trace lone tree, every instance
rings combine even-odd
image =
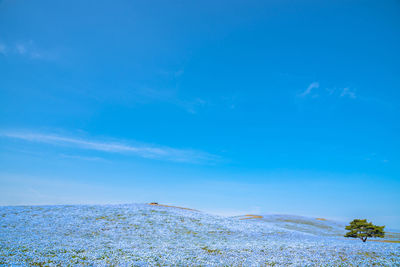
[[[346,230],[350,230],[345,234],[345,237],[359,238],[364,242],[366,242],[367,238],[370,237],[376,237],[383,238],[385,234],[384,229],[385,226],[378,226],[374,225],[370,222],[369,221],[368,223],[366,219],[360,220],[362,219],[354,219],[349,225],[345,227]]]

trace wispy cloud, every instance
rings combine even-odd
[[[318,82],[314,82],[310,84],[305,91],[300,94],[301,97],[304,97],[310,94],[311,94],[313,89],[319,88],[319,84]]]
[[[103,158],[99,157],[91,157],[75,155],[64,154],[60,154],[60,157],[65,158],[81,160],[90,161],[107,161]]]
[[[21,56],[25,56],[30,58],[33,59],[40,59],[44,57],[44,54],[37,49],[36,46],[32,40],[30,40],[26,42],[21,42],[16,44],[14,50],[17,51],[15,52]]]
[[[5,44],[1,43],[0,44],[0,54],[6,55],[6,51],[7,49]]]
[[[178,78],[184,74],[184,68],[178,68],[180,69],[172,70],[166,70],[164,69],[159,71],[159,74],[163,74],[161,75],[172,78]]]
[[[18,54],[23,55],[25,55],[27,53],[27,49],[25,45],[21,44],[17,44],[16,46],[16,50]]]
[[[177,149],[169,147],[148,145],[144,144],[138,145],[132,145],[127,142],[117,141],[104,141],[90,140],[77,137],[64,136],[52,134],[35,133],[25,132],[2,132],[0,135],[2,137],[17,139],[32,142],[50,144],[56,146],[64,146],[82,149],[111,153],[116,153],[130,155],[134,155],[145,158],[165,160],[178,162],[199,163],[216,162],[220,157],[204,152],[187,149]]]
[[[27,41],[22,41],[15,43],[4,43],[0,42],[0,54],[2,54],[6,56],[18,56],[27,58],[32,59],[53,59],[55,55],[53,55],[48,52],[43,51],[37,48],[36,44],[33,40],[29,40]]]
[[[325,88],[325,90],[323,90],[320,86],[319,82],[313,82],[307,87],[308,88],[298,95],[300,97],[319,97],[317,96],[326,97],[341,97],[345,98],[346,97],[354,99],[357,98],[355,91],[349,87],[339,88]]]
[[[204,108],[205,106],[209,105],[209,103],[208,101],[201,98],[197,98],[190,101],[179,101],[179,105],[186,109],[186,111],[192,114],[196,114],[200,108]]]
[[[351,91],[347,86],[345,89],[344,87],[340,95],[341,97],[345,97],[356,98],[356,95],[354,91]]]

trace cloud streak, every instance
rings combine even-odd
[[[2,43],[0,43],[0,54],[6,55],[6,46]]]
[[[350,89],[346,87],[345,89],[344,87],[340,95],[342,97],[356,98],[356,96],[355,92],[351,91]]]
[[[132,145],[126,142],[120,142],[100,141],[84,139],[76,137],[64,136],[52,134],[18,132],[2,132],[0,135],[2,137],[16,139],[31,142],[49,144],[56,146],[63,146],[81,149],[110,153],[114,153],[138,156],[144,158],[155,159],[179,162],[198,163],[216,162],[219,157],[208,153],[194,150],[184,149],[177,149],[163,146],[141,145]]]
[[[324,90],[318,89],[321,87],[320,86],[319,82],[312,82],[307,88],[306,90],[299,94],[297,95],[300,97],[304,97],[302,98],[308,97],[310,96],[314,98],[317,97],[334,97],[349,98],[353,99],[357,98],[357,96],[354,90],[348,87],[342,88],[344,89],[332,88],[327,88]]]
[[[38,49],[35,43],[31,40],[27,41],[19,42],[13,44],[0,42],[0,54],[2,54],[5,56],[17,56],[26,58],[31,59],[46,59],[44,60],[54,59],[55,57],[54,53],[49,53],[49,51],[43,51]]]
[[[312,82],[304,92],[299,95],[302,97],[304,97],[310,94],[311,94],[313,89],[319,88],[319,83],[317,82],[313,82],[313,84]]]

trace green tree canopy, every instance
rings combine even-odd
[[[385,234],[384,229],[385,226],[378,226],[374,225],[370,222],[369,221],[368,223],[366,219],[354,219],[349,225],[345,227],[346,230],[350,230],[345,234],[345,237],[359,238],[364,242],[366,241],[368,237],[376,237],[383,238]]]

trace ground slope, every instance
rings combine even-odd
[[[246,266],[275,265],[285,266],[290,265],[298,266],[313,265],[370,265],[375,264],[391,266],[400,264],[400,244],[370,242],[364,243],[339,237],[322,236],[279,227],[273,222],[266,220],[242,220],[209,215],[198,211],[180,209],[175,207],[153,206],[145,204],[134,204],[130,205],[78,206],[0,207],[0,265],[58,265],[79,264],[102,265],[133,265],[137,266],[158,265],[242,265]]]
[[[294,230],[300,232],[307,233],[319,236],[343,237],[347,231],[346,232],[345,227],[348,223],[330,220],[322,218],[317,218],[300,216],[292,215],[246,215],[242,216],[237,216],[238,219],[251,219],[259,221],[266,222],[277,227],[289,230]],[[391,229],[389,228],[385,228],[385,238],[369,238],[368,241],[377,242],[387,242],[400,243],[400,234],[398,230]]]

